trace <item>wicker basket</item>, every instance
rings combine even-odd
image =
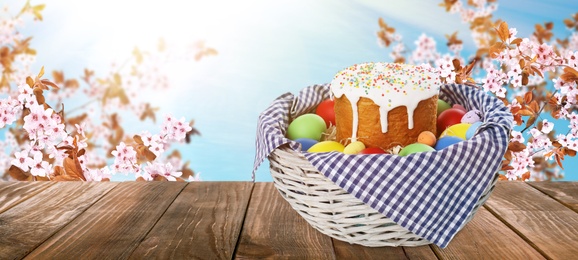
[[[276,187],[281,194],[298,213],[312,226],[322,233],[339,240],[370,247],[393,246],[418,246],[432,243],[402,227],[345,191],[323,175],[299,152],[291,149],[287,145],[283,145],[273,151],[269,156],[271,174]],[[479,208],[489,197],[495,185],[498,176],[497,173],[483,193],[472,212],[468,217],[466,223],[471,220]]]

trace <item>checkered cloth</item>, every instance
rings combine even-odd
[[[477,109],[483,112],[484,120],[474,137],[439,151],[412,154],[404,157],[393,155],[374,154],[370,155],[348,155],[336,152],[326,153],[310,153],[304,152],[304,156],[322,173],[329,179],[354,196],[403,227],[444,249],[464,224],[468,216],[498,170],[509,141],[509,133],[513,125],[513,118],[507,107],[498,99],[474,88],[462,85],[453,84],[442,86],[439,98],[451,104],[461,104],[468,110]],[[301,114],[313,112],[317,104],[330,97],[329,84],[311,86],[304,89],[295,97],[289,93],[280,96],[259,117],[256,141],[256,154],[253,175],[258,167],[269,154],[280,145],[287,144],[293,149],[300,151],[301,145],[284,137],[290,121]]]

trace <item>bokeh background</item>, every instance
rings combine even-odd
[[[108,72],[112,63],[118,63],[130,55],[135,47],[145,49],[154,47],[160,37],[170,44],[177,45],[201,41],[218,51],[218,55],[206,57],[197,62],[176,59],[165,65],[164,72],[169,76],[170,88],[160,91],[144,91],[139,98],[159,107],[159,114],[169,113],[175,116],[195,120],[195,125],[202,135],[194,137],[191,144],[179,148],[185,160],[190,160],[192,168],[206,181],[250,180],[254,157],[256,127],[258,115],[278,96],[286,92],[296,92],[309,85],[329,82],[337,71],[356,63],[371,61],[390,61],[389,50],[379,46],[377,42],[378,18],[381,17],[403,35],[404,42],[411,47],[420,34],[425,33],[436,40],[440,51],[445,52],[446,35],[456,31],[464,42],[463,57],[476,50],[467,25],[461,22],[459,15],[448,13],[438,5],[441,1],[395,0],[378,1],[362,0],[350,1],[308,0],[274,1],[257,0],[235,1],[124,1],[108,0],[90,1],[54,0],[41,2],[34,0],[32,4],[46,3],[42,22],[27,22],[20,30],[22,34],[33,36],[31,46],[39,52],[32,71],[38,71],[42,65],[47,71],[62,70],[69,77],[80,77],[86,67],[99,74]],[[554,22],[554,34],[560,38],[570,35],[561,22],[578,11],[578,1],[544,0],[500,1],[494,16],[507,21],[510,27],[517,28],[519,37],[527,37],[533,32],[535,23]],[[126,118],[127,132],[138,133],[143,130],[155,131],[159,127],[148,121],[133,120]],[[566,180],[578,180],[578,165],[576,158],[566,158]],[[271,181],[266,161],[256,173],[257,181]],[[2,0],[2,4],[15,11],[22,7],[24,1]],[[69,108],[83,100],[68,100]],[[123,180],[124,176],[115,176],[112,180]]]

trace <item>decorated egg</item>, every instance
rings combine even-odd
[[[343,153],[346,154],[357,154],[361,152],[362,150],[366,148],[364,144],[363,143],[359,141],[356,141],[349,144],[344,148]]]
[[[323,132],[327,129],[326,124],[323,118],[316,114],[304,114],[294,119],[290,124],[287,130],[287,138],[294,140],[301,138],[306,138],[315,140],[319,141],[321,138]]]
[[[335,125],[335,117],[334,104],[334,100],[330,99],[326,99],[319,104],[316,109],[316,114],[320,116],[324,119],[324,120],[328,129],[331,125]]]
[[[463,116],[464,116],[466,112],[460,109],[456,108],[451,108],[444,111],[438,116],[437,121],[437,132],[440,133],[450,126],[461,123],[461,120]]]
[[[466,140],[466,134],[467,130],[471,127],[471,124],[467,123],[460,123],[448,127],[448,128],[441,133],[440,137],[447,136],[453,136],[458,137],[464,140]]]
[[[445,136],[439,138],[434,148],[439,151],[440,150],[444,149],[452,145],[460,142],[465,140],[458,137],[452,136]]]
[[[474,122],[466,132],[466,139],[471,139],[475,134],[478,128],[481,126],[482,122]]]
[[[444,100],[438,99],[437,111],[437,115],[439,116],[441,112],[442,112],[452,107],[446,102]]]
[[[303,151],[307,151],[310,147],[317,143],[318,143],[318,141],[313,139],[305,138],[299,138],[295,140],[295,141],[300,143],[302,148],[301,150]]]
[[[467,123],[472,124],[476,122],[482,121],[483,117],[483,113],[480,111],[476,109],[469,111],[462,117],[461,122],[463,123]]]
[[[380,148],[376,147],[368,147],[370,148],[366,148],[360,151],[360,154],[387,154],[387,152]]]
[[[308,149],[307,152],[313,153],[324,152],[333,152],[331,151],[343,152],[343,151],[345,147],[341,143],[334,141],[322,141],[315,144]]]
[[[420,133],[416,142],[428,145],[432,147],[435,146],[436,141],[436,137],[432,132],[428,131],[424,131]]]
[[[465,112],[468,112],[468,110],[463,106],[459,104],[455,104],[451,107],[454,108],[459,109]]]
[[[408,145],[401,149],[401,150],[398,155],[402,156],[406,156],[410,154],[416,153],[425,152],[435,151],[435,149],[428,145],[421,143],[415,143]]]

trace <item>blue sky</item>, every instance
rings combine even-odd
[[[120,1],[106,0],[96,1],[32,0],[32,4],[46,3],[43,22],[27,22],[21,33],[34,36],[32,45],[38,52],[36,71],[43,65],[48,70],[62,70],[71,77],[80,76],[85,67],[93,69],[99,76],[108,73],[111,62],[128,57],[135,46],[151,49],[160,36],[173,43],[184,43],[202,40],[219,51],[219,55],[205,59],[198,63],[169,63],[171,89],[162,93],[144,92],[141,98],[161,107],[160,114],[168,113],[194,119],[203,136],[194,138],[192,144],[181,147],[181,151],[204,180],[250,180],[254,154],[255,129],[258,115],[276,97],[286,92],[296,92],[309,85],[328,82],[337,71],[352,64],[369,61],[389,61],[389,51],[378,46],[375,34],[378,29],[377,20],[382,17],[402,34],[406,43],[411,46],[422,32],[434,37],[440,46],[445,44],[444,35],[458,31],[465,43],[464,52],[474,50],[467,25],[462,23],[458,15],[451,15],[438,5],[439,1],[369,1],[289,0],[275,1],[254,0],[244,1]],[[528,36],[533,30],[534,24],[549,21],[556,22],[555,31],[564,37],[568,35],[560,21],[578,11],[578,4],[573,1],[502,1],[495,15],[519,30],[519,36]],[[143,130],[156,131],[156,126],[149,122],[141,122],[126,118],[136,134]],[[271,181],[265,162],[257,173],[257,180]],[[19,10],[24,1],[7,0],[13,11]],[[578,173],[566,173],[578,180]],[[69,100],[73,104],[82,100]]]

